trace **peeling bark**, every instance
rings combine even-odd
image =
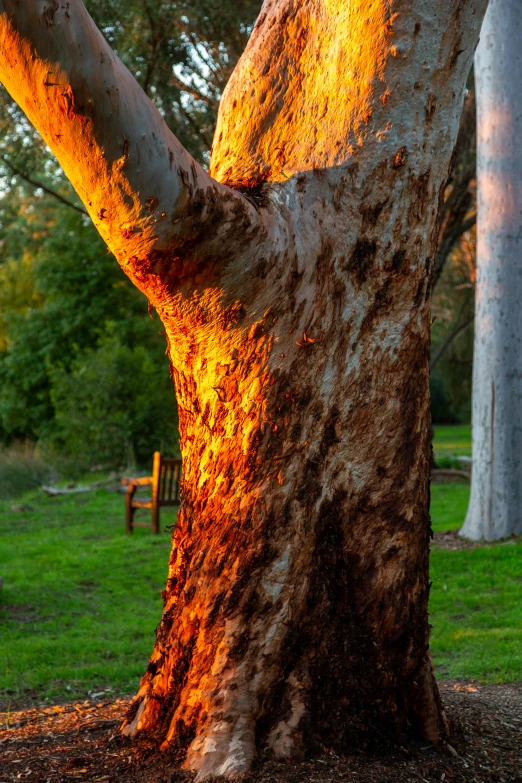
[[[165,325],[178,402],[183,461],[183,499],[176,528],[156,644],[124,732],[154,737],[163,748],[174,748],[200,781],[212,775],[236,776],[249,770],[259,748],[268,748],[279,758],[293,758],[322,743],[341,749],[359,741],[411,730],[440,745],[447,740],[447,728],[428,653],[429,470],[430,466],[428,373],[431,277],[438,230],[437,218],[485,0],[351,0],[267,0],[222,103],[211,164],[212,179],[188,159],[112,54],[110,75],[119,92],[118,114],[99,93],[101,40],[78,0],[71,0],[67,19],[56,9],[51,27],[35,27],[33,5],[42,13],[47,4],[0,0],[0,78],[21,103],[51,61],[64,84],[75,81],[75,96],[88,88],[93,100],[81,121],[70,104],[66,138],[52,147],[73,180],[77,170],[62,145],[81,145],[79,156],[95,155],[88,196],[95,216],[107,193],[128,192],[132,207],[116,194],[98,224],[126,271],[153,301]],[[137,114],[161,141],[142,165],[126,157],[116,168],[105,145],[125,136],[134,150]],[[80,68],[60,37],[69,29],[84,37],[86,65]],[[137,209],[144,240],[121,235]],[[45,131],[44,109],[31,106],[30,119]],[[165,224],[150,216],[165,208]],[[174,150],[172,176],[166,150]]]

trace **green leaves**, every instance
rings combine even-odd
[[[186,149],[200,162],[204,163],[208,158],[221,94],[237,61],[245,47],[251,27],[261,6],[260,0],[248,0],[239,4],[230,0],[199,0],[195,2],[164,2],[160,0],[143,0],[132,3],[127,0],[89,0],[86,5],[91,15],[109,42],[149,96],[155,103],[169,126]]]
[[[91,222],[66,207],[46,201],[39,202],[9,196],[11,222],[0,234],[3,244],[3,263],[0,268],[0,433],[4,441],[26,437],[43,439],[70,459],[78,459],[84,468],[99,462],[110,467],[120,464],[129,449],[147,463],[159,440],[155,433],[165,429],[165,443],[175,442],[175,403],[163,336],[158,335],[159,325],[148,317],[146,298],[130,283],[106,249]],[[82,411],[80,421],[74,410]],[[18,216],[14,207],[18,202]]]
[[[77,360],[69,373],[62,368],[51,372],[51,395],[56,417],[49,440],[58,453],[70,461],[78,474],[93,466],[121,469],[139,464],[147,467],[153,451],[159,448],[171,454],[176,451],[177,431],[177,419],[173,389],[165,362],[159,364],[157,354],[141,346],[128,348],[115,335],[104,340],[98,348],[85,354]]]

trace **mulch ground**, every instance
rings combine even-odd
[[[494,546],[513,546],[522,540],[520,537],[511,537],[493,543],[489,543],[482,541],[477,542],[462,538],[459,534],[459,530],[449,530],[445,531],[438,531],[434,533],[433,542],[436,548],[448,551],[455,551],[472,550],[478,548],[490,548]]]
[[[433,543],[438,549],[442,549],[446,551],[455,551],[470,550],[488,545],[483,542],[477,542],[462,538],[459,534],[459,530],[449,530],[447,531],[438,531],[433,534]],[[506,542],[510,544],[515,544],[515,539],[511,539]]]
[[[426,744],[398,746],[385,753],[371,756],[361,751],[342,758],[326,751],[322,755],[295,765],[286,765],[265,761],[245,779],[252,783],[401,783],[408,781],[464,783],[522,783],[522,684],[483,687],[461,683],[444,682],[441,688],[448,715],[455,726],[453,741],[455,755],[449,753],[442,755]],[[118,728],[128,704],[126,698],[113,701],[88,701],[51,707],[34,707],[14,713],[0,713],[0,783],[15,781],[62,783],[66,781],[106,781],[110,783],[172,783],[191,780],[192,776],[172,766],[164,754],[146,752],[119,735]]]

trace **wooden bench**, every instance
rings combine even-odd
[[[181,460],[165,458],[158,452],[154,452],[152,476],[139,478],[122,477],[122,485],[128,488],[125,498],[126,510],[126,533],[132,533],[134,527],[151,527],[152,533],[158,534],[160,530],[159,525],[159,508],[164,507],[179,506],[180,499]],[[152,519],[150,525],[145,523],[134,523],[134,513],[137,508],[151,509]],[[138,488],[151,486],[151,499],[140,501],[133,498]]]

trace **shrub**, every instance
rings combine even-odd
[[[116,335],[103,342],[97,350],[90,351],[76,361],[70,373],[63,369],[53,370],[51,377],[51,396],[55,411],[55,424],[47,440],[66,473],[78,475],[93,467],[104,469],[119,469],[136,465],[149,467],[153,451],[159,449],[170,453],[177,453],[177,413],[173,388],[166,361],[159,361],[157,354],[142,346],[130,347],[121,344]]]
[[[431,417],[434,424],[442,424],[449,425],[459,423],[459,418],[455,411],[450,395],[448,393],[443,379],[433,374],[430,378]]]
[[[0,451],[0,500],[14,498],[24,493],[56,478],[56,472],[44,459],[39,449],[32,444],[15,444]]]
[[[446,456],[440,456],[435,459],[435,467],[441,469],[448,469],[465,470],[464,464],[460,461],[458,457]]]

